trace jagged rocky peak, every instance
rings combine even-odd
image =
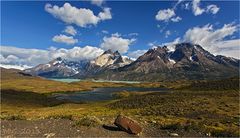
[[[57,58],[52,60],[45,64],[40,64],[35,67],[25,70],[25,72],[31,74],[31,75],[35,75],[47,77],[54,77],[52,78],[59,77],[67,77],[72,76],[82,71],[80,70],[83,69],[86,64],[86,61],[69,61],[60,57]]]
[[[57,57],[55,60],[59,61],[64,60],[60,57]]]
[[[62,63],[64,59],[60,57],[56,57],[58,58],[54,59],[47,64],[49,64],[54,66],[54,65]]]
[[[112,54],[117,57],[117,56],[121,56],[121,54],[117,51],[116,51]]]
[[[109,49],[109,50],[106,51],[95,59],[91,61],[91,63],[101,67],[104,67],[115,64],[123,64],[123,65],[125,64],[125,60],[124,59],[118,51],[112,52],[113,51]],[[129,65],[129,60],[127,60],[126,64],[128,63]]]

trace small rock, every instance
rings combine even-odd
[[[154,120],[151,122],[155,124],[158,123]]]
[[[142,129],[140,125],[136,122],[135,122],[132,120],[124,116],[120,115],[119,114],[115,120],[114,124],[120,128],[121,129],[131,134],[133,134],[137,135],[142,132]]]
[[[55,136],[55,133],[48,133],[44,134],[45,137],[48,138]]]
[[[170,133],[169,136],[173,137],[177,137],[180,136],[176,133]]]
[[[206,136],[211,136],[211,135],[210,131],[209,133],[206,133]]]

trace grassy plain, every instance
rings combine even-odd
[[[191,82],[187,81],[146,83],[134,84],[91,82],[90,81],[69,83],[57,82],[35,77],[20,75],[12,72],[8,75],[2,73],[1,80],[1,119],[12,120],[22,119],[31,120],[50,118],[56,119],[61,118],[73,120],[79,125],[91,124],[92,127],[91,119],[95,118],[103,123],[111,123],[116,116],[121,113],[134,119],[143,125],[149,124],[164,130],[183,132],[190,132],[192,131],[206,135],[210,134],[213,136],[239,136],[240,121],[239,104],[239,79],[235,78],[218,81],[205,81]],[[171,92],[163,94],[161,93],[153,93],[131,94],[127,92],[118,93],[119,99],[110,101],[80,104],[66,103],[60,102],[54,99],[49,98],[48,95],[54,92],[64,92],[89,90],[96,87],[127,87],[164,87],[172,88]],[[89,123],[87,118],[90,118]]]

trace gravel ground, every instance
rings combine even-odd
[[[32,121],[24,120],[18,120],[12,121],[2,120],[1,123],[1,137],[55,137],[140,137],[161,137],[172,136],[170,135],[176,133],[180,136],[201,136],[200,134],[196,133],[170,132],[166,130],[162,130],[157,128],[153,126],[145,126],[142,133],[138,136],[129,134],[125,132],[117,130],[110,126],[114,126],[112,125],[106,125],[110,127],[108,128],[113,128],[113,129],[109,129],[101,126],[88,128],[89,127],[78,127],[74,126],[74,122],[70,120],[64,119],[45,119],[41,120]]]

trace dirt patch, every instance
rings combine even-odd
[[[160,128],[153,125],[144,125],[143,128],[143,132],[138,136],[129,134],[118,129],[113,129],[112,130],[113,126],[112,124],[108,124],[106,129],[106,125],[103,126],[91,127],[75,126],[73,121],[66,119],[45,119],[41,120],[32,121],[26,120],[18,120],[12,121],[2,120],[1,123],[1,137],[140,137],[164,137],[169,136],[170,133],[174,132],[166,130],[158,129]],[[200,134],[196,133],[188,133],[175,131],[174,133],[178,133],[180,137],[181,136],[201,136]]]
[[[78,127],[74,126],[74,122],[70,120],[64,119],[45,119],[43,120],[32,121],[22,120],[9,121],[3,120],[1,122],[1,137],[80,137],[78,136],[85,137],[106,137],[104,136],[117,137],[123,136],[127,137],[132,136],[122,131],[110,131],[106,129],[105,130],[102,126],[96,127]]]

